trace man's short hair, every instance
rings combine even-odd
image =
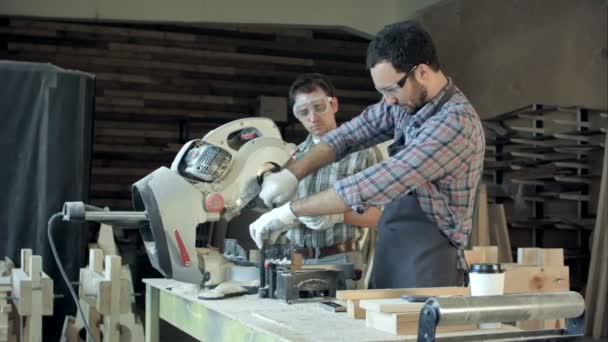
[[[296,95],[300,93],[310,93],[314,91],[318,88],[324,91],[328,97],[336,97],[336,91],[334,86],[331,81],[326,75],[318,73],[309,73],[298,76],[291,86],[289,92],[289,96],[290,104],[293,105],[294,104]]]
[[[390,62],[397,71],[403,72],[407,72],[414,66],[420,64],[426,64],[435,70],[439,70],[440,66],[436,50],[430,35],[420,24],[414,21],[404,21],[385,26],[372,40],[368,46],[366,65],[368,70],[380,63],[385,61]]]

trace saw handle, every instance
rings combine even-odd
[[[268,162],[264,164],[257,170],[256,174],[256,178],[259,186],[260,185],[261,186],[263,182],[263,179],[267,174],[279,172],[281,170],[281,166],[276,163],[272,162]]]

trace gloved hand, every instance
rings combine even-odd
[[[289,202],[280,207],[272,210],[264,214],[251,224],[249,228],[251,237],[255,242],[258,248],[261,249],[263,245],[264,240],[269,238],[275,240],[281,232],[285,231],[293,227],[296,222],[297,224],[297,218],[293,213],[290,207],[290,202]]]
[[[262,199],[267,207],[272,208],[273,204],[280,205],[289,201],[295,196],[298,185],[298,179],[288,169],[284,169],[278,172],[268,174],[263,178],[262,188],[259,194],[259,198]]]
[[[309,228],[315,230],[324,230],[333,227],[335,224],[344,222],[344,216],[343,212],[338,214],[327,215],[314,217],[306,216],[298,217],[298,220]]]

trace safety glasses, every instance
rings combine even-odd
[[[296,117],[301,120],[308,119],[312,113],[319,115],[324,114],[329,111],[330,107],[333,97],[321,97],[306,102],[300,103],[295,103],[293,107],[293,112]]]
[[[418,65],[414,65],[408,72],[406,72],[404,76],[392,85],[387,87],[381,88],[376,88],[376,90],[380,93],[385,96],[392,96],[396,95],[401,88],[403,88],[407,80],[407,79],[412,72],[414,72]]]

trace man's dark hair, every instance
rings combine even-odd
[[[298,76],[291,86],[289,92],[289,96],[290,104],[294,104],[296,95],[300,93],[310,93],[314,91],[318,88],[323,90],[329,97],[336,97],[336,92],[335,87],[327,76],[319,73],[309,73]]]
[[[414,65],[423,64],[427,64],[434,70],[439,70],[440,66],[434,44],[430,35],[420,24],[414,21],[405,21],[387,25],[373,38],[368,47],[366,62],[366,66],[368,70],[372,68],[376,65],[384,61],[390,62],[397,71],[404,72],[408,72]]]

